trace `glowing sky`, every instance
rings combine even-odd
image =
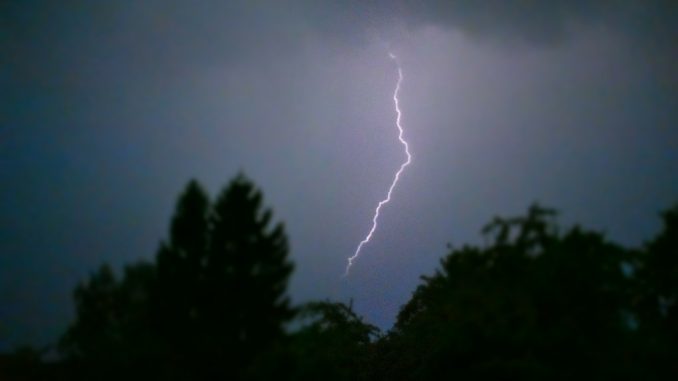
[[[255,2],[151,1],[75,1],[69,7],[37,1],[3,2],[0,11],[0,351],[19,343],[52,342],[72,317],[71,288],[105,260],[117,266],[153,255],[166,230],[177,195],[192,176],[201,180],[214,193],[242,168],[263,189],[267,202],[288,228],[296,268],[291,285],[293,300],[353,298],[355,308],[370,321],[387,329],[422,275],[434,270],[448,243],[480,242],[479,228],[494,215],[519,213],[535,200],[563,211],[562,222],[579,222],[625,244],[638,245],[660,228],[656,213],[678,200],[678,112],[676,6],[673,1],[635,2],[551,1],[526,9],[516,1],[451,2],[439,1]],[[403,148],[394,135],[393,90],[397,75],[386,52],[396,52],[405,75],[400,100],[410,149],[418,154],[397,188],[397,207],[383,208],[378,235],[345,281],[340,278],[347,260],[367,231],[375,208],[402,162]]]

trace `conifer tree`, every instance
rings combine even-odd
[[[238,348],[236,353],[228,353],[233,358],[247,357],[283,334],[283,324],[293,316],[285,291],[292,266],[288,259],[288,244],[283,225],[279,223],[271,226],[272,212],[262,206],[263,196],[245,176],[239,174],[218,197],[210,214],[210,237],[206,265],[206,281],[211,299],[206,305],[205,316],[211,320],[206,326],[219,327],[221,336],[227,340],[229,348]]]

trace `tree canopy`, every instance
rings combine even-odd
[[[40,353],[25,349],[3,360],[0,356],[0,374],[32,375],[30,379],[285,380],[377,380],[506,379],[529,380],[553,379],[648,380],[678,377],[678,205],[662,214],[664,226],[657,236],[638,248],[627,248],[610,241],[601,233],[578,226],[560,227],[556,211],[533,204],[524,216],[493,219],[482,231],[486,244],[450,247],[434,274],[425,275],[407,303],[402,306],[393,329],[384,333],[358,315],[350,305],[326,300],[292,307],[286,287],[293,268],[283,224],[273,222],[272,211],[264,206],[262,193],[243,175],[238,175],[212,200],[196,181],[191,181],[180,196],[170,225],[168,238],[162,242],[153,261],[127,265],[120,274],[105,264],[74,289],[76,318],[59,343],[64,359],[51,367],[38,368]],[[13,364],[5,374],[2,360]]]
[[[62,347],[69,358],[97,374],[91,376],[137,374],[170,379],[194,379],[237,378],[253,358],[282,337],[284,325],[294,316],[285,290],[293,267],[288,258],[288,244],[283,224],[272,224],[272,211],[263,206],[263,196],[245,176],[239,174],[212,202],[197,181],[191,181],[179,198],[170,226],[169,239],[161,243],[154,263],[143,263],[127,268],[119,281],[108,266],[104,266],[75,291],[77,319],[62,340]]]
[[[441,260],[440,268],[431,276],[425,276],[409,302],[402,307],[393,330],[385,339],[380,365],[386,380],[437,380],[442,376],[463,379],[570,379],[580,377],[603,379],[658,379],[667,374],[678,375],[676,344],[676,273],[678,257],[676,209],[665,213],[665,230],[642,250],[629,250],[606,240],[603,235],[577,226],[563,231],[555,223],[553,210],[532,206],[525,217],[505,219],[497,218],[483,229],[490,243],[483,247],[466,246],[453,250]]]

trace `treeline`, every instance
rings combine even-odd
[[[59,343],[60,361],[45,363],[38,356],[23,352],[9,359],[0,374],[8,379],[129,380],[455,380],[568,380],[579,378],[606,380],[657,380],[678,377],[678,206],[663,214],[663,230],[640,249],[628,249],[609,241],[601,234],[577,226],[563,230],[556,223],[556,212],[534,205],[523,217],[495,219],[483,229],[488,244],[451,248],[434,274],[424,277],[410,300],[401,309],[394,328],[385,334],[361,319],[350,306],[330,301],[291,306],[286,289],[292,270],[284,226],[273,221],[271,210],[264,206],[262,195],[248,179],[240,174],[212,201],[196,181],[190,182],[177,203],[167,240],[161,244],[153,262],[142,262],[127,266],[119,277],[106,264],[75,289],[76,318]]]

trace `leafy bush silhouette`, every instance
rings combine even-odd
[[[676,341],[670,342],[662,336],[675,333],[676,263],[678,252],[676,242],[676,209],[665,214],[666,230],[642,252],[625,249],[606,240],[602,234],[585,230],[576,226],[562,233],[554,221],[555,211],[534,205],[524,217],[506,219],[497,218],[483,229],[491,243],[484,247],[465,246],[459,249],[452,249],[434,275],[422,277],[423,282],[400,312],[394,329],[381,343],[379,366],[381,378],[395,380],[422,380],[447,378],[502,379],[572,379],[576,377],[603,379],[648,379],[676,373]],[[660,302],[671,301],[661,314]],[[642,300],[643,310],[633,300]]]

